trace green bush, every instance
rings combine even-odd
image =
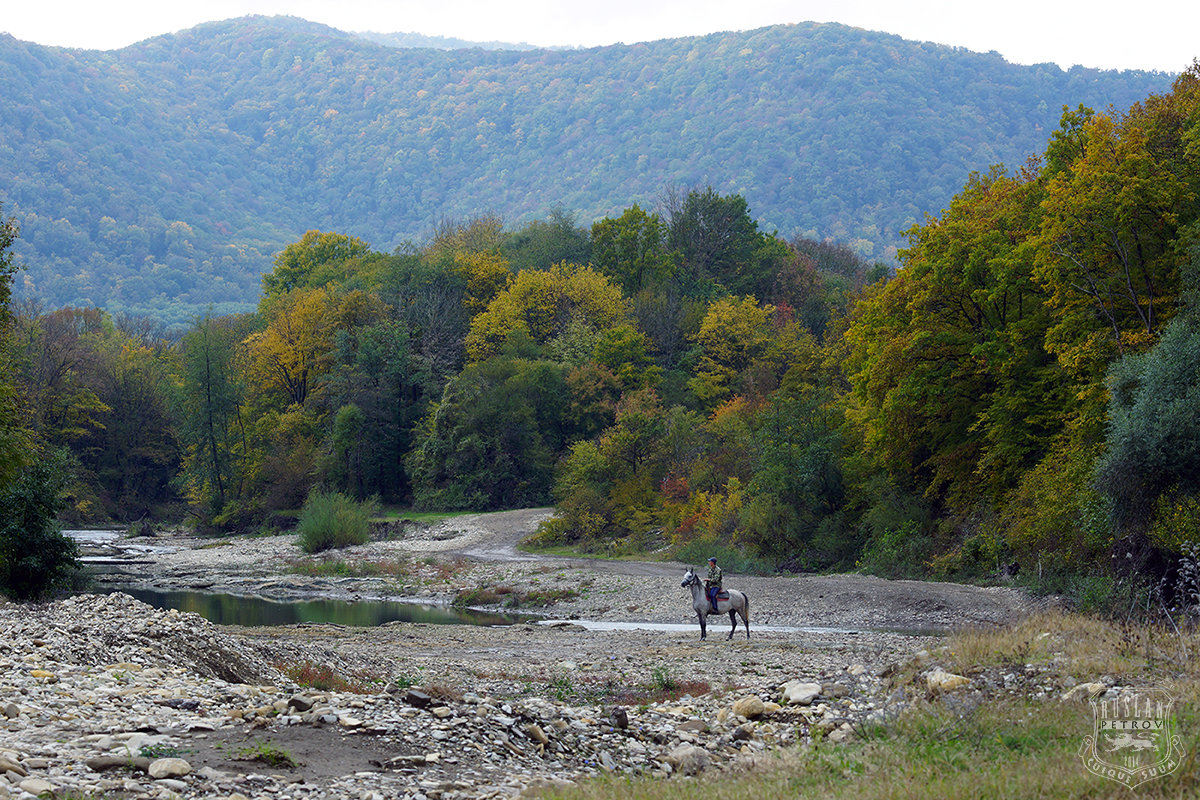
[[[373,501],[359,502],[337,492],[328,493],[315,491],[310,494],[301,511],[297,527],[300,547],[309,554],[331,549],[367,543],[370,537],[370,520],[377,512],[377,503]]]
[[[63,490],[68,480],[65,454],[60,453],[49,456],[37,457],[10,483],[0,489],[0,592],[17,601],[40,599],[54,590],[68,586],[78,571],[78,549],[75,542],[60,532],[55,518],[64,505]]]
[[[1200,311],[1190,310],[1170,321],[1157,345],[1144,354],[1129,355],[1114,363],[1108,374],[1110,394],[1105,449],[1095,467],[1095,485],[1110,501],[1113,526],[1125,533],[1138,532],[1153,522],[1156,500],[1174,487],[1192,487],[1200,467],[1200,394],[1195,381],[1196,365],[1200,360]],[[1178,543],[1165,543],[1177,547]]]
[[[925,573],[927,562],[933,554],[933,537],[915,521],[911,520],[899,527],[878,531],[865,545],[858,567],[863,572],[890,579],[922,577]]]
[[[678,547],[671,555],[674,559],[683,563],[694,565],[703,572],[708,557],[715,557],[725,574],[761,575],[773,574],[775,570],[768,562],[748,554],[728,543],[717,543],[714,539],[705,538],[691,541]]]

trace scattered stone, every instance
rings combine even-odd
[[[303,695],[294,695],[289,699],[287,704],[288,708],[292,709],[299,712],[306,712],[312,709],[314,705],[314,701],[310,698]]]
[[[624,730],[628,728],[629,722],[627,712],[623,707],[617,706],[612,709],[611,716],[611,720],[615,728]]]
[[[542,745],[547,745],[550,741],[544,730],[538,724],[529,724],[525,730],[528,737],[537,744]]]
[[[1103,683],[1097,682],[1091,682],[1087,683],[1079,684],[1070,689],[1061,696],[1061,700],[1065,702],[1086,701],[1099,696],[1105,693],[1110,688]]]
[[[27,776],[28,774],[25,768],[15,761],[0,755],[0,774],[12,772],[21,777]]]
[[[114,769],[136,768],[144,772],[148,771],[151,762],[150,758],[139,757],[99,756],[87,759],[85,763],[89,769],[98,772]]]
[[[783,706],[794,705],[809,705],[821,694],[822,686],[816,683],[793,680],[783,685],[782,689],[781,702]]]
[[[964,676],[948,672],[941,669],[936,669],[926,674],[926,685],[931,691],[938,692],[951,691],[970,684],[970,679]]]
[[[155,759],[149,765],[147,771],[151,777],[157,779],[186,776],[191,773],[191,765],[184,759],[173,757]]]
[[[675,771],[685,775],[694,776],[706,769],[709,763],[709,755],[705,750],[694,745],[685,743],[678,746],[667,754],[666,761]]]
[[[753,719],[761,716],[765,711],[764,704],[760,697],[754,696],[742,697],[733,703],[732,709],[733,713],[747,719]]]
[[[426,708],[430,706],[432,702],[432,696],[418,689],[409,689],[405,696],[405,702],[412,706],[419,708]]]
[[[50,796],[54,794],[55,785],[41,778],[27,778],[19,782],[18,786],[21,790],[37,797],[45,795]]]
[[[829,682],[821,685],[820,691],[821,695],[830,698],[841,698],[849,695],[851,691],[849,687],[842,683],[838,682]]]
[[[852,726],[848,723],[844,723],[832,731],[828,735],[828,740],[835,743],[841,743],[846,741],[852,737],[853,733]]]

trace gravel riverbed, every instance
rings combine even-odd
[[[539,509],[459,518],[434,526],[391,531],[388,538],[336,554],[347,562],[403,563],[404,568],[368,577],[320,577],[288,571],[304,559],[292,535],[212,541],[175,534],[155,537],[131,560],[100,567],[118,587],[203,590],[275,598],[398,599],[438,604],[487,588],[493,598],[560,598],[539,611],[542,621],[495,627],[398,623],[369,628],[309,624],[255,628],[214,625],[195,614],[152,608],[123,593],[76,597],[37,606],[0,606],[0,798],[56,793],[113,798],[475,798],[520,796],[546,784],[606,772],[670,777],[750,763],[777,748],[802,745],[816,735],[843,741],[865,721],[896,712],[905,699],[888,681],[898,666],[939,646],[937,633],[953,625],[999,625],[1028,613],[1030,603],[1019,592],[939,583],[893,582],[862,576],[728,576],[726,583],[752,597],[751,636],[725,640],[729,624],[714,618],[703,643],[680,578],[686,565],[535,557],[514,548],[550,511]]]

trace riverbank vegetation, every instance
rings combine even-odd
[[[824,800],[930,797],[953,800],[1083,797],[1117,800],[1132,792],[1118,781],[1088,772],[1080,753],[1095,724],[1087,692],[1072,697],[1071,690],[1102,678],[1121,686],[1158,686],[1175,701],[1167,709],[1177,742],[1159,752],[1173,752],[1180,766],[1168,775],[1153,777],[1132,790],[1140,797],[1168,799],[1192,795],[1200,781],[1200,727],[1198,671],[1193,656],[1200,642],[1195,630],[1184,632],[1167,627],[1057,612],[1035,615],[1010,628],[953,634],[942,648],[912,663],[891,678],[894,696],[904,698],[903,707],[873,723],[856,725],[850,741],[834,745],[817,735],[807,745],[758,757],[746,769],[703,775],[706,791],[721,797],[748,800],[764,797],[817,798]],[[534,796],[548,800],[618,799],[681,800],[695,795],[693,782],[612,776],[539,791]],[[927,690],[919,671],[934,661],[972,678],[967,687],[945,695]]]
[[[759,230],[743,197],[702,189],[666,191],[655,210],[635,205],[584,230],[566,210],[512,231],[491,215],[443,223],[424,246],[380,253],[343,234],[313,231],[279,252],[254,314],[201,317],[176,341],[150,323],[89,309],[18,305],[7,313],[1,445],[17,453],[65,451],[72,473],[64,514],[71,521],[184,515],[202,532],[250,532],[286,525],[313,490],[429,510],[479,510],[555,504],[558,512],[533,543],[607,554],[725,551],[768,570],[869,570],[888,577],[1011,578],[1099,606],[1136,602],[1166,608],[1190,602],[1180,587],[1180,557],[1195,541],[1200,505],[1194,478],[1200,459],[1200,400],[1195,391],[1200,265],[1200,72],[1193,66],[1166,95],[1151,96],[1122,114],[1067,110],[1041,158],[975,174],[946,210],[913,229],[895,273],[834,244],[781,237]]]

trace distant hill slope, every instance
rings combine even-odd
[[[1042,149],[1065,104],[1120,109],[1170,86],[1169,74],[1011,65],[996,54],[981,54],[833,24],[804,24],[584,50],[397,49],[295,18],[250,17],[205,25],[110,52],[50,48],[0,36],[0,202],[23,226],[18,252],[29,268],[18,277],[17,295],[37,294],[51,305],[87,303],[178,320],[209,304],[225,311],[255,302],[259,278],[278,249],[312,227],[356,235],[382,251],[426,235],[441,218],[495,211],[513,225],[563,206],[585,224],[638,202],[652,207],[666,186],[706,186],[743,195],[766,230],[838,239],[877,259],[890,257],[907,227],[946,205],[971,172],[999,162],[1015,165]]]
[[[452,37],[430,36],[417,33],[401,32],[388,33],[368,32],[356,32],[355,35],[368,41],[395,48],[430,48],[444,50],[464,49],[507,50],[527,51],[538,48],[527,43],[513,43],[497,41],[477,42]]]

